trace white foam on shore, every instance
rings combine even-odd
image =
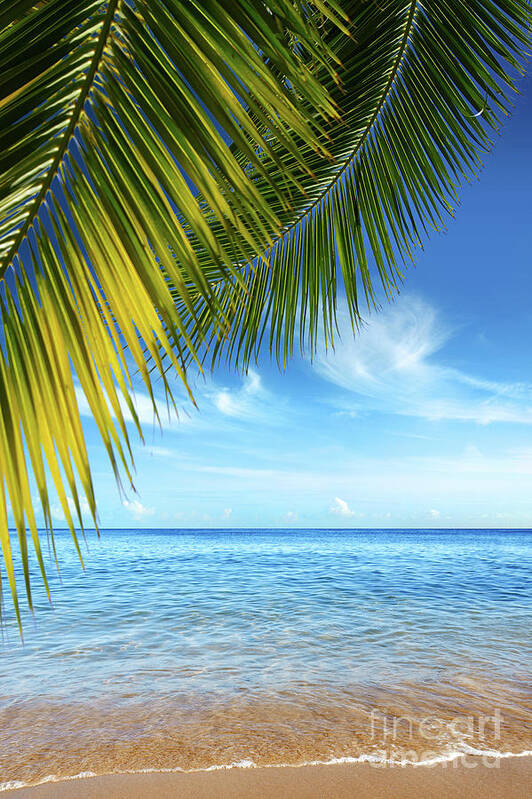
[[[27,782],[16,780],[0,783],[0,792],[28,787],[33,787],[52,782],[66,782],[74,780],[117,775],[159,773],[195,773],[222,770],[258,768],[299,768],[307,766],[325,766],[346,764],[369,763],[382,767],[429,766],[455,761],[468,756],[496,758],[498,759],[528,757],[532,756],[532,750],[525,750],[521,752],[500,752],[496,750],[481,750],[465,745],[464,751],[455,751],[439,755],[420,761],[409,759],[393,759],[371,754],[364,754],[357,756],[345,756],[323,760],[306,761],[301,763],[257,764],[249,759],[223,764],[216,764],[205,768],[185,769],[180,767],[170,768],[150,768],[134,770],[125,770],[99,774],[89,771],[81,772],[75,775],[68,776],[48,775],[36,782]]]

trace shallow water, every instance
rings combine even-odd
[[[87,571],[83,572],[66,532],[57,534],[63,580],[52,579],[53,609],[38,592],[35,624],[28,615],[24,622],[25,643],[23,648],[8,608],[0,659],[0,782],[35,782],[50,776],[159,768],[204,768],[236,762],[293,763],[365,756],[418,761],[469,751],[520,752],[532,748],[530,675],[532,658],[531,532],[485,531],[155,531],[105,530],[101,542],[88,533]]]

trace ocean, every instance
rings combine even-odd
[[[0,784],[4,788],[81,775],[132,771],[368,760],[377,764],[448,761],[477,751],[494,758],[532,750],[532,699],[530,685],[532,658],[532,531],[492,530],[125,530],[87,532],[84,572],[66,530],[55,534],[62,575],[49,568],[53,606],[49,606],[34,567],[36,615],[24,614],[24,645],[20,640],[9,599],[5,597],[0,663]]]

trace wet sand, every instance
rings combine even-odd
[[[280,690],[277,695],[243,691],[241,696],[182,694],[173,697],[141,695],[129,701],[111,703],[105,695],[90,702],[83,698],[78,702],[32,698],[16,702],[0,700],[0,789],[10,782],[21,785],[43,782],[52,774],[57,780],[81,773],[108,774],[130,772],[182,770],[189,773],[222,764],[252,762],[257,766],[313,763],[345,758],[373,757],[422,762],[452,752],[471,751],[525,752],[532,749],[530,734],[532,727],[532,697],[525,677],[510,684],[492,679],[439,680],[386,686],[303,687],[299,690]]]
[[[456,761],[432,766],[378,767],[366,764],[234,769],[205,772],[113,775],[79,779],[8,791],[3,795],[17,799],[158,799],[285,799],[361,799],[494,799],[528,799],[532,794],[532,757],[493,759],[483,763],[481,758],[467,757],[466,761]]]

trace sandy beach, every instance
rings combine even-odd
[[[430,766],[379,768],[366,764],[234,769],[189,773],[159,773],[114,775],[79,779],[7,791],[4,796],[16,799],[119,799],[196,799],[278,799],[289,796],[293,799],[322,799],[327,796],[336,799],[414,799],[464,799],[528,799],[532,793],[532,757],[494,759],[484,764],[481,758],[469,757],[465,760]]]

